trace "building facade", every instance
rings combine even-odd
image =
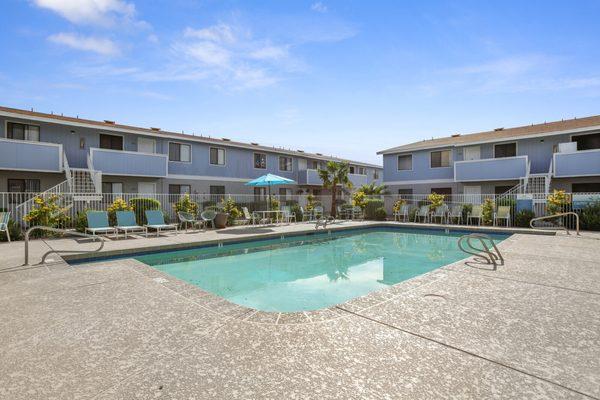
[[[286,149],[232,141],[226,138],[218,139],[165,131],[158,128],[144,128],[118,124],[112,121],[95,121],[9,108],[0,107],[0,192],[42,192],[65,181],[67,176],[76,177],[72,191],[93,191],[106,193],[237,194],[264,194],[264,188],[252,188],[243,184],[268,172],[295,180],[297,185],[277,187],[275,194],[325,194],[317,172],[330,160],[349,162],[351,171],[350,178],[355,187],[372,182],[382,183],[382,168],[376,165]]]
[[[425,194],[433,192],[441,194],[501,194],[518,187],[532,193],[548,192],[554,189],[560,189],[570,192],[600,192],[600,116],[582,118],[513,128],[498,128],[491,131],[464,135],[460,134],[408,144],[377,152],[383,156],[383,179],[390,192],[396,194]]]

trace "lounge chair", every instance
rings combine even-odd
[[[467,224],[471,224],[473,218],[478,220],[478,225],[481,225],[482,219],[482,206],[480,205],[473,205],[472,210],[467,216]]]
[[[139,225],[137,225],[134,212],[132,211],[117,211],[116,214],[117,224],[116,228],[118,233],[119,231],[123,231],[126,239],[129,232],[143,232],[147,235],[147,228]]]
[[[435,211],[431,214],[431,221],[435,223],[438,218],[442,224],[447,220],[448,207],[445,203],[443,205],[436,207]]]
[[[157,237],[159,236],[161,231],[166,230],[174,230],[177,235],[178,224],[169,224],[165,223],[164,218],[164,213],[160,210],[146,210],[145,212],[147,223],[145,226],[148,229],[154,229],[157,233]]]
[[[254,217],[249,211],[247,207],[242,207],[242,211],[245,221],[246,224],[255,224]]]
[[[215,228],[214,220],[217,214],[216,210],[211,209],[207,209],[202,212],[200,216],[203,221],[204,221],[204,225],[206,226],[206,224],[210,222],[213,228]]]
[[[193,213],[181,211],[177,213],[178,218],[181,224],[185,227],[187,233],[187,231],[190,225],[193,229],[195,225],[196,226],[200,229],[204,223],[200,218],[200,220],[195,217]]]
[[[364,214],[362,208],[358,206],[354,206],[352,209],[352,219],[356,219],[363,220],[364,218]]]
[[[86,233],[90,231],[94,237],[98,233],[106,233],[104,234],[114,233],[117,238],[117,230],[109,225],[108,213],[105,211],[86,211],[86,217],[88,226],[85,230]]]
[[[394,212],[394,220],[400,222],[401,217],[402,218],[402,222],[406,222],[409,218],[409,205],[405,204],[401,206],[399,210]]]
[[[11,242],[11,241],[8,224],[10,219],[10,212],[0,212],[0,232],[5,232],[6,235],[9,243]]]
[[[497,221],[500,220],[505,220],[506,222],[506,227],[510,226],[510,213],[511,207],[509,206],[498,206],[497,212],[495,213],[494,214],[494,220],[493,222],[494,226],[497,226]]]
[[[423,222],[428,222],[430,213],[428,205],[423,205],[416,211],[414,222],[420,222],[421,218],[423,219]]]
[[[462,224],[463,220],[463,215],[462,210],[463,212],[463,206],[459,204],[457,205],[453,205],[450,210],[447,217],[448,221],[448,223],[453,223],[451,222],[455,219],[458,224]]]

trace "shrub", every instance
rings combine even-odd
[[[492,225],[493,221],[494,207],[494,203],[490,198],[486,199],[483,205],[482,206],[482,224],[485,225]]]
[[[547,197],[547,211],[548,215],[551,215],[563,212],[568,211],[567,207],[571,202],[570,195],[566,194],[564,190],[555,190]]]
[[[297,222],[303,221],[303,214],[301,209],[299,205],[297,204],[293,204],[290,209],[291,213],[295,215],[296,219]]]
[[[462,217],[463,223],[466,223],[467,220],[468,214],[472,212],[473,206],[472,204],[464,204],[462,208]]]
[[[11,241],[15,241],[23,239],[22,238],[22,230],[19,224],[15,221],[11,219],[10,219],[8,223],[8,230],[10,235]],[[5,232],[0,232],[0,241],[8,241],[7,236]]]
[[[355,206],[359,207],[364,210],[366,204],[367,198],[364,192],[360,191],[359,191],[352,193],[352,205]]]
[[[234,199],[229,196],[226,200],[224,199],[220,205],[223,212],[228,214],[227,224],[231,226],[234,224],[237,219],[241,216],[242,212],[238,208]]]
[[[375,220],[382,221],[386,220],[387,218],[387,213],[384,207],[380,207],[376,209],[374,215],[375,213]]]
[[[595,202],[585,206],[580,213],[580,217],[582,229],[588,230],[592,230],[596,231],[600,230],[600,202]]]
[[[129,203],[136,215],[137,225],[143,225],[147,224],[145,213],[146,210],[161,210],[161,204],[158,200],[150,198],[132,198]]]
[[[444,200],[445,196],[441,194],[438,194],[434,192],[429,195],[428,196],[428,200],[431,204],[429,206],[429,211],[433,211],[444,204]]]
[[[202,210],[204,210],[216,207],[216,202],[211,200],[209,200],[201,203]]]
[[[24,218],[25,221],[29,223],[29,226],[41,225],[51,227],[56,227],[65,225],[69,219],[65,212],[66,210],[60,207],[58,203],[61,198],[55,194],[46,198],[37,195],[34,200],[34,207]],[[37,231],[31,236],[38,237],[44,235],[44,232]]]
[[[270,210],[271,210],[275,211],[280,209],[280,201],[275,196],[271,195],[270,200]]]
[[[75,222],[76,231],[78,232],[85,233],[85,230],[88,226],[86,213],[87,211],[88,210],[78,211]]]
[[[109,220],[109,224],[113,226],[117,225],[116,216],[116,211],[132,211],[133,209],[126,201],[121,198],[116,198],[111,205],[107,208]]]
[[[408,202],[404,199],[399,199],[395,201],[393,207],[393,212],[396,213],[400,211],[401,207],[407,203]]]
[[[195,217],[198,213],[198,205],[196,202],[192,201],[189,194],[186,194],[180,198],[173,206],[176,213],[179,212],[184,212],[193,214]]]
[[[519,227],[525,227],[529,228],[530,226],[530,221],[535,217],[535,213],[531,210],[524,209],[520,211],[515,215],[515,225]]]
[[[308,194],[306,199],[307,199],[306,211],[313,211],[315,206],[317,205],[315,201],[315,196],[312,194]]]
[[[365,219],[370,220],[375,220],[376,218],[376,210],[379,208],[383,208],[384,204],[383,200],[377,199],[366,199],[364,209]]]

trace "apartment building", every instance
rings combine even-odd
[[[265,188],[254,188],[243,185],[248,181],[270,172],[295,180],[297,185],[277,187],[278,194],[325,194],[317,172],[330,160],[348,162],[350,166],[350,180],[357,187],[367,183],[382,181],[382,167],[372,164],[336,158],[317,153],[313,154],[299,150],[295,151],[252,143],[243,143],[224,138],[218,139],[166,131],[156,127],[144,128],[120,124],[109,120],[97,121],[4,107],[0,107],[0,192],[40,192],[66,181],[69,176],[73,192],[92,191],[98,193],[145,193],[252,194],[264,194]]]
[[[424,194],[432,192],[443,194],[501,194],[515,188],[520,188],[520,192],[540,193],[558,189],[574,192],[600,192],[600,116],[587,117],[511,128],[497,128],[490,131],[468,134],[459,134],[407,144],[377,152],[383,156],[383,180],[393,194]]]

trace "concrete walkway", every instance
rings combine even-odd
[[[22,243],[0,245],[0,339],[0,399],[185,399],[390,398],[524,398],[600,398],[600,236],[585,232],[582,237],[514,235],[499,245],[507,262],[496,270],[466,259],[393,287],[374,303],[361,299],[333,308],[334,317],[301,321],[257,321],[255,313],[226,313],[207,306],[188,284],[151,275],[131,259],[69,266],[52,254],[55,264],[22,268]],[[107,252],[163,244],[168,246],[197,241],[244,237],[248,228],[226,231],[107,242]],[[264,229],[263,235],[275,235],[307,228],[301,224]],[[32,245],[32,254],[39,258],[46,249],[41,240]],[[51,244],[68,246],[72,240],[60,239]]]

